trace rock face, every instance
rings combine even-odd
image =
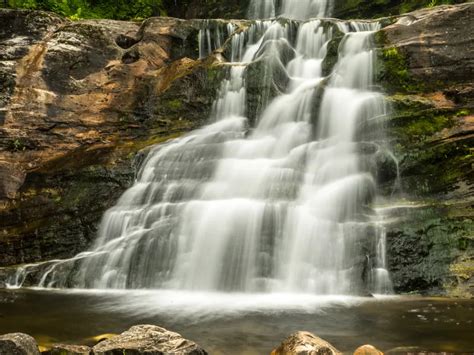
[[[207,355],[206,351],[193,342],[183,338],[180,334],[172,332],[160,327],[151,325],[138,325],[131,328],[125,332],[119,335],[103,341],[93,347],[93,353],[99,355],[112,355],[153,354],[157,355],[162,354],[191,355]]]
[[[399,196],[400,202],[387,212],[387,219],[395,221],[387,229],[387,257],[396,292],[407,292],[414,291],[437,294],[447,291],[453,295],[468,296],[474,293],[474,273],[473,200],[474,196],[472,148],[474,144],[474,85],[472,79],[474,75],[474,3],[455,6],[445,6],[413,12],[378,33],[377,40],[380,46],[378,80],[383,84],[393,108],[393,114],[386,127],[391,148],[398,161],[400,174],[398,182],[390,179],[382,187],[387,195]]]
[[[37,344],[34,338],[26,334],[20,333],[9,333],[11,334],[0,335],[0,354],[11,355],[40,355]]]
[[[299,331],[291,335],[280,344],[281,345],[272,351],[271,355],[337,355],[341,353],[330,344],[322,339],[309,332]]]
[[[85,249],[95,235],[96,228],[102,214],[133,181],[136,153],[146,146],[175,137],[201,125],[207,118],[223,71],[214,56],[198,61],[197,33],[202,23],[168,18],[152,18],[141,23],[104,20],[71,22],[49,13],[0,9],[0,177],[0,266],[71,256]]]

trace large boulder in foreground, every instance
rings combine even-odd
[[[341,353],[329,343],[309,332],[299,331],[291,335],[280,344],[280,346],[272,351],[271,355],[336,355]]]
[[[10,334],[0,335],[0,354],[11,355],[40,355],[37,344],[34,338],[26,334],[20,333],[8,333]]]
[[[95,355],[109,355],[154,354],[199,355],[205,355],[208,353],[198,345],[192,341],[184,338],[179,334],[154,325],[137,325],[122,333],[116,336],[101,342],[92,348]]]

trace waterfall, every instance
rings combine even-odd
[[[224,38],[231,37],[231,63],[228,77],[222,82],[214,104],[210,124],[181,138],[153,147],[140,168],[136,182],[103,217],[97,239],[90,250],[71,259],[43,264],[40,287],[113,288],[148,288],[215,291],[310,293],[317,294],[364,294],[368,292],[390,292],[390,283],[385,263],[385,233],[375,211],[370,208],[376,189],[369,162],[373,154],[373,134],[363,131],[366,123],[388,114],[383,96],[373,90],[373,70],[375,57],[372,47],[373,33],[380,28],[377,23],[344,23],[331,20],[312,19],[303,22],[282,20],[255,21],[241,33],[230,24],[224,29],[204,27],[199,34],[200,53],[203,57],[224,43]],[[287,1],[282,2],[281,14],[296,19],[325,15],[331,5],[327,1]],[[258,77],[261,85],[279,89],[260,93],[261,108],[254,122],[248,118],[249,70],[262,67],[265,74]],[[327,56],[328,43],[341,36],[338,60],[329,76],[324,75],[323,64]],[[250,9],[262,17],[274,16],[273,1],[252,2]],[[14,283],[20,285],[30,271],[28,265],[17,274]]]
[[[264,18],[266,19],[275,17],[277,14],[289,19],[301,20],[318,17],[323,17],[331,12],[332,6],[333,8],[332,0],[282,0],[279,7],[277,0],[251,0],[248,11],[248,17],[252,19],[260,19]]]

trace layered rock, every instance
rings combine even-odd
[[[399,180],[388,179],[382,186],[385,196],[392,195],[400,201],[390,203],[395,206],[384,211],[391,222],[387,235],[388,241],[387,256],[390,269],[396,292],[414,292],[441,293],[447,290],[454,295],[472,296],[474,284],[473,204],[474,193],[472,148],[474,141],[474,88],[472,80],[474,76],[474,3],[455,6],[445,6],[417,11],[399,19],[378,33],[377,40],[380,47],[378,80],[384,87],[393,108],[393,113],[386,130],[391,149],[398,160]]]
[[[71,256],[85,249],[95,235],[97,223],[105,210],[112,205],[133,180],[136,153],[144,147],[175,137],[201,125],[207,118],[222,72],[215,57],[199,60],[197,37],[201,22],[164,18],[152,18],[141,23],[104,20],[71,22],[50,13],[8,10],[0,10],[0,74],[2,78],[0,90],[0,248],[0,266]]]
[[[119,335],[103,341],[93,347],[93,353],[99,355],[130,354],[166,354],[189,355],[205,355],[208,353],[194,342],[183,338],[180,334],[172,332],[160,327],[151,325],[137,325],[124,332]]]

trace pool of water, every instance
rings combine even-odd
[[[23,332],[33,335],[40,344],[47,345],[54,342],[83,343],[92,342],[89,338],[105,333],[119,333],[136,324],[155,324],[180,333],[185,337],[197,342],[212,354],[267,354],[287,336],[297,330],[310,331],[328,341],[341,351],[348,352],[363,344],[370,343],[385,351],[398,348],[453,352],[474,352],[474,300],[457,300],[437,298],[405,297],[389,297],[359,298],[338,296],[320,297],[309,295],[280,294],[266,295],[194,293],[163,291],[131,291],[115,292],[68,290],[44,290],[20,289],[16,290],[0,290],[0,333]]]

